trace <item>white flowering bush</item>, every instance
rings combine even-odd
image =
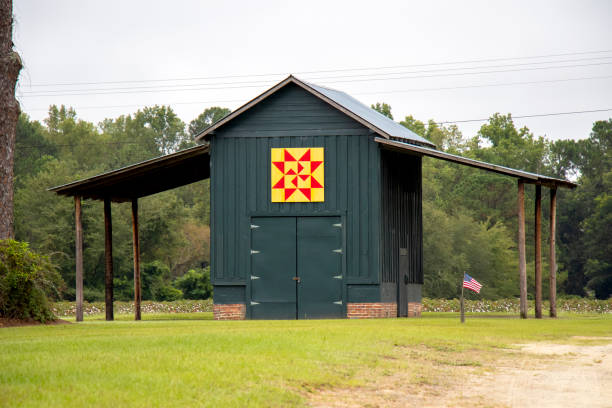
[[[183,300],[168,302],[144,301],[141,304],[141,313],[187,313],[212,312],[212,298],[205,300]],[[76,312],[76,302],[57,302],[52,305],[52,309],[56,316],[63,317],[75,316]],[[105,306],[104,302],[84,302],[83,307],[83,311],[84,315],[93,315],[105,313]],[[134,314],[134,306],[133,302],[114,301],[114,312],[117,314]]]
[[[612,313],[612,299],[604,300],[581,298],[559,298],[557,301],[557,310],[562,311],[576,313]],[[487,300],[465,300],[465,308],[466,312],[476,312],[519,313],[519,298],[509,298],[511,299]],[[424,312],[460,312],[460,299],[435,299],[423,298],[422,303]],[[548,310],[549,306],[548,301],[543,301],[543,310]],[[534,308],[534,302],[529,299],[528,304],[529,308]]]

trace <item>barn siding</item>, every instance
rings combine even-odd
[[[379,284],[380,151],[373,139],[375,135],[362,125],[295,85],[288,85],[216,131],[211,140],[211,220],[211,264],[213,284],[217,286],[230,285],[246,285],[250,266],[250,215],[341,215],[345,217],[346,251],[346,284]],[[270,150],[274,147],[325,147],[325,201],[321,203],[272,203],[270,199]]]
[[[421,157],[385,150],[381,153],[382,223],[381,222],[382,237],[381,243],[382,249],[382,282],[398,282],[399,276],[399,248],[407,248],[408,262],[408,283],[423,284],[422,245],[422,178]]]

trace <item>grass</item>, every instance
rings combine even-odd
[[[143,322],[132,322],[132,315],[118,315],[116,322],[104,322],[101,315],[89,316],[84,323],[65,325],[6,328],[0,330],[0,406],[41,407],[114,407],[255,406],[300,406],[306,404],[309,393],[322,389],[359,386],[377,376],[391,375],[399,370],[409,370],[412,385],[435,384],[452,368],[478,369],[500,350],[513,344],[534,341],[573,341],[570,336],[612,336],[612,315],[564,315],[561,319],[525,320],[502,318],[470,318],[461,326],[456,315],[439,313],[419,319],[269,321],[218,322],[210,320],[210,313],[186,314],[145,314]]]

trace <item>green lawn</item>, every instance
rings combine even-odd
[[[468,317],[467,324],[461,325],[456,314],[434,314],[418,319],[342,320],[320,321],[255,321],[221,322],[210,320],[210,314],[186,314],[144,315],[145,321],[133,322],[130,315],[118,315],[118,321],[106,323],[101,316],[93,316],[78,324],[8,328],[0,329],[0,406],[39,407],[101,407],[284,406],[299,406],[305,404],[308,393],[324,387],[356,386],[382,372],[410,370],[415,384],[435,381],[446,367],[456,365],[478,366],[482,358],[512,344],[530,341],[571,341],[570,336],[612,336],[612,315],[564,315],[558,320],[523,320],[500,317],[482,318]]]

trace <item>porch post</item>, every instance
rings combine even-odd
[[[113,267],[112,244],[112,226],[111,203],[110,198],[104,198],[104,213],[105,235],[105,300],[106,320],[110,321],[114,320],[113,303]]]
[[[83,321],[83,240],[82,221],[81,198],[80,196],[74,196],[75,206],[75,218],[76,234],[75,245],[76,283],[76,321],[78,322]]]
[[[520,296],[520,318],[527,319],[527,291],[526,268],[525,237],[525,223],[524,200],[524,181],[520,179],[518,181],[518,246],[519,258],[519,274]]]
[[[556,263],[556,195],[557,191],[556,186],[550,189],[550,257],[549,264],[550,262],[549,283],[549,293],[550,305],[549,316],[553,318],[557,317],[556,304],[556,272],[557,268]]]
[[[534,245],[535,249],[535,318],[542,319],[542,267],[541,244],[541,185],[537,184],[536,187],[535,212],[535,226],[534,239],[535,241]]]
[[[133,239],[133,249],[134,271],[134,304],[135,320],[141,320],[141,290],[140,267],[140,247],[139,242],[138,219],[138,201],[135,197],[132,201],[132,217]]]

